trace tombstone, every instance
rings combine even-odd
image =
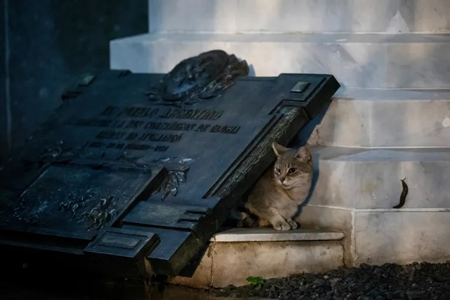
[[[126,263],[130,261],[143,263],[147,259],[156,274],[177,275],[199,251],[205,248],[209,240],[224,221],[235,203],[274,160],[270,145],[274,141],[284,144],[288,143],[300,129],[320,111],[340,86],[333,76],[317,74],[282,74],[277,77],[244,77],[230,83],[230,87],[211,97],[161,97],[153,90],[168,78],[161,74],[135,74],[125,71],[108,71],[100,74],[85,76],[63,95],[64,101],[48,120],[32,136],[25,147],[10,160],[0,172],[0,244],[19,248],[27,251],[46,250],[92,261],[98,258],[113,258]],[[175,90],[165,89],[168,94]]]

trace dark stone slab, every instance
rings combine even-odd
[[[198,99],[188,102],[149,98],[147,90],[161,82],[162,74],[132,74],[122,71],[110,71],[94,75],[85,74],[64,92],[64,102],[33,136],[32,140],[8,163],[0,175],[0,243],[82,255],[95,253],[135,260],[146,254],[154,272],[175,276],[203,248],[225,219],[234,204],[275,159],[270,146],[274,140],[286,145],[294,136],[330,99],[339,86],[333,76],[312,74],[283,74],[278,77],[262,78],[240,78],[229,88],[212,99]]]
[[[133,259],[144,255],[158,244],[159,240],[158,236],[153,233],[147,233],[143,231],[135,231],[118,228],[108,228],[100,234],[84,251],[87,253],[116,256],[124,257]]]
[[[70,238],[81,239],[89,241],[97,235],[99,230],[114,223],[133,202],[137,196],[151,182],[162,176],[160,167],[143,171],[96,169],[89,166],[61,165],[56,164],[45,167],[40,175],[25,191],[19,198],[19,202],[14,204],[14,210],[0,210],[0,226],[7,228],[11,226],[22,231],[31,232]]]
[[[7,118],[7,109],[6,88],[5,84],[6,82],[5,63],[6,59],[5,52],[6,48],[5,41],[5,1],[0,2],[0,100],[0,163],[0,167],[3,161],[5,161],[8,153],[8,141]]]
[[[69,83],[85,72],[94,72],[109,68],[109,42],[114,39],[148,32],[148,0],[95,0],[60,1],[50,0],[27,0],[15,1],[9,0],[9,26],[11,113],[11,150],[3,148],[6,136],[4,131],[6,127],[0,124],[1,156],[5,157],[24,145],[32,133],[60,104],[59,96]],[[4,44],[3,13],[0,13],[0,49]],[[0,99],[4,100],[4,94],[1,90],[4,81],[1,72],[5,69],[0,67]],[[1,112],[0,122],[4,121],[5,113]],[[0,65],[4,60],[4,56],[0,55]],[[1,100],[0,109],[6,104]],[[1,1],[2,6],[6,1]]]
[[[136,206],[128,215],[123,218],[123,223],[133,225],[133,224],[144,225],[173,228],[178,229],[188,229],[196,234],[200,234],[199,224],[210,212],[210,208],[206,207],[182,205],[175,204],[153,203],[144,201],[140,201]]]

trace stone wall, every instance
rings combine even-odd
[[[59,96],[66,86],[82,73],[87,71],[94,72],[109,68],[109,41],[113,39],[148,32],[148,0],[98,0],[94,1],[86,0],[69,1],[55,0],[1,0],[0,6],[0,165],[16,149],[21,147],[39,123],[43,121],[60,103]],[[9,74],[5,74],[5,63],[8,59]],[[11,79],[9,85],[5,85],[7,78]],[[8,121],[11,126],[8,133]]]

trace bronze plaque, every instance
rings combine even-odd
[[[269,145],[275,140],[283,144],[288,143],[302,127],[319,112],[339,87],[333,76],[316,74],[282,74],[277,77],[247,77],[238,79],[227,89],[212,97],[200,97],[186,101],[156,97],[154,92],[148,93],[164,79],[162,74],[133,74],[121,71],[109,71],[99,75],[86,77],[65,94],[65,101],[31,138],[27,145],[8,162],[0,172],[0,243],[30,249],[38,248],[84,256],[98,255],[115,256],[127,259],[148,260],[156,273],[175,275],[202,249],[226,218],[230,209],[274,159]]]

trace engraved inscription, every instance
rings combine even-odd
[[[78,119],[71,123],[70,125],[76,126],[91,127],[109,127],[113,121],[114,120],[104,119],[88,119],[80,118],[82,119]]]
[[[120,108],[116,106],[108,106],[95,118],[79,118],[72,121],[68,125],[80,127],[95,127],[104,128],[95,136],[95,140],[90,142],[88,147],[114,149],[145,151],[151,150],[159,152],[164,152],[170,147],[167,145],[152,145],[147,143],[178,143],[183,137],[183,132],[190,132],[222,134],[236,134],[240,131],[240,126],[221,124],[195,123],[189,122],[190,120],[217,121],[222,117],[224,111],[215,110],[189,109],[164,109],[148,107],[139,107],[133,106]],[[189,120],[185,122],[169,121],[170,119]],[[166,133],[158,133],[158,131],[169,131]]]
[[[194,131],[199,132],[204,132],[211,126],[208,124],[200,124],[196,130]]]
[[[117,114],[118,107],[114,106],[107,106],[103,112],[101,113],[100,114],[100,115],[107,116],[111,116]]]
[[[140,141],[146,141],[167,142],[172,143],[179,142],[184,134],[167,134],[147,133],[141,134],[139,137],[139,134],[135,132],[128,133],[124,132],[120,132],[111,130],[102,130],[96,137],[96,139],[107,139],[120,140],[124,139],[129,140],[133,140],[137,138]]]
[[[183,123],[173,122],[174,123],[167,122],[149,122],[145,125],[144,129],[159,130],[163,130],[184,131],[191,131],[198,125],[196,124]]]
[[[143,151],[152,150],[156,152],[164,152],[170,147],[168,146],[162,146],[160,145],[156,146],[144,144],[136,144],[114,143],[105,143],[96,141],[89,143],[88,147],[93,148],[100,148],[117,149],[132,150],[136,150]]]
[[[124,137],[126,133],[109,130],[103,130],[95,137],[98,139],[120,139],[124,138]]]
[[[223,111],[208,110],[188,109],[169,109],[159,116],[162,118],[170,119],[168,118],[181,119],[204,120],[217,120],[223,115]]]
[[[172,143],[179,142],[181,139],[183,135],[183,134],[178,135],[176,134],[162,134],[148,133],[144,133],[139,139],[139,141],[147,141],[164,142],[168,142]]]
[[[137,118],[152,118],[156,116],[167,119],[180,119],[203,120],[217,120],[223,115],[223,111],[210,110],[190,109],[167,109],[161,113],[159,108],[137,107],[126,107],[121,110],[117,107],[113,106],[109,106],[99,115],[106,116],[115,116],[119,117],[121,116]]]
[[[132,121],[130,121],[126,124],[125,128],[130,128],[137,129],[142,128],[145,123],[142,121],[130,120]]]
[[[156,108],[136,107],[126,107],[116,116],[124,116],[140,118],[151,118],[157,115],[160,109]]]
[[[222,126],[220,125],[216,125],[211,128],[210,132],[217,133],[233,134],[237,134],[240,128],[240,126],[230,126],[226,125]]]
[[[214,125],[202,123],[198,124],[194,123],[166,122],[147,122],[133,120],[129,121],[93,119],[77,119],[70,125],[85,127],[102,127],[113,128],[136,129],[161,130],[174,131],[187,131],[204,132],[208,131],[214,133],[236,134],[239,130],[241,126],[225,125]],[[100,132],[97,138],[104,139],[122,139],[124,132],[106,131]],[[126,139],[135,139],[137,136],[136,132],[128,135]]]

